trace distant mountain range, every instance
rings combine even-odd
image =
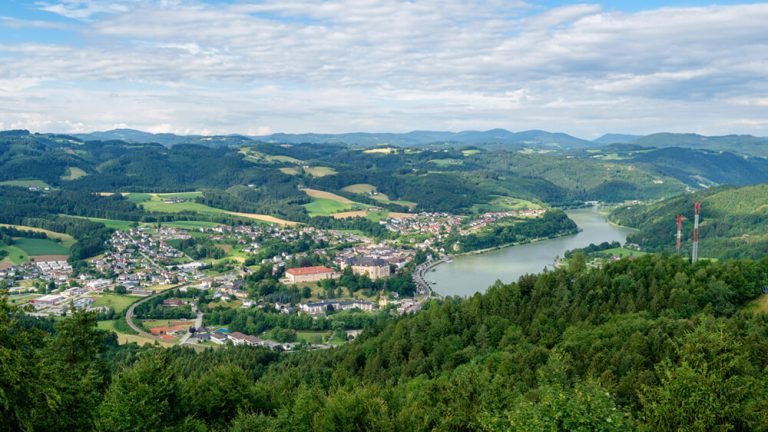
[[[661,148],[674,147],[724,151],[768,157],[768,137],[757,137],[749,135],[702,136],[697,134],[659,133],[644,136],[614,133],[607,134],[591,141],[578,138],[567,134],[536,130],[514,132],[503,129],[494,129],[486,131],[466,131],[458,132],[436,131],[414,131],[406,133],[361,133],[319,134],[315,133],[295,134],[277,133],[264,136],[225,135],[213,136],[191,135],[178,135],[170,133],[155,134],[131,129],[115,129],[115,130],[69,135],[85,141],[99,140],[104,141],[118,140],[130,143],[156,143],[168,146],[183,144],[199,144],[210,146],[246,145],[255,142],[288,144],[313,143],[358,145],[364,147],[384,146],[388,145],[402,147],[436,145],[456,145],[479,146],[486,148],[531,148],[573,150],[596,148],[611,144],[631,144],[640,146]],[[3,133],[10,134],[27,133],[26,131],[8,131]]]

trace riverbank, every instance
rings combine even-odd
[[[578,232],[560,235],[552,238],[538,238],[495,247],[449,255],[445,258],[453,261],[449,263],[444,260],[432,267],[430,272],[425,275],[432,290],[446,296],[452,295],[469,296],[476,292],[483,292],[499,279],[505,284],[515,281],[522,275],[538,273],[547,268],[552,268],[556,258],[564,255],[565,251],[587,246],[591,243],[599,244],[605,241],[618,241],[623,243],[631,230],[612,225],[594,208],[568,211],[568,215],[578,226]]]

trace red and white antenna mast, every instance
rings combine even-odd
[[[680,252],[681,246],[681,238],[682,236],[681,232],[682,228],[683,216],[682,215],[678,215],[676,219],[677,221],[676,245],[676,251],[679,255]]]
[[[696,263],[698,259],[699,234],[699,218],[701,206],[701,202],[696,202],[694,205],[695,212],[694,227],[693,241],[692,258],[692,262]]]

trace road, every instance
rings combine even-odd
[[[198,330],[202,327],[203,323],[203,318],[204,314],[201,311],[197,310],[194,327],[197,331]],[[188,331],[180,340],[178,344],[181,345],[186,344],[189,339],[192,335],[192,333]],[[192,306],[195,308],[196,310],[196,306]]]
[[[416,267],[412,275],[415,284],[417,289],[417,295],[423,296],[420,302],[426,301],[429,297],[433,296],[441,297],[432,291],[431,287],[424,277],[425,273],[435,266],[447,260],[449,258],[441,258],[443,259],[423,263]]]
[[[157,340],[163,340],[158,337],[146,332],[137,325],[132,320],[136,306],[137,306],[169,290],[200,283],[207,281],[211,282],[214,279],[209,277],[197,281],[171,286],[158,291],[151,295],[146,297],[131,305],[126,312],[125,318],[128,325],[140,335],[146,337]],[[198,310],[196,305],[192,306],[197,313],[194,325],[196,329],[202,327],[203,317],[204,314]],[[189,332],[180,340],[179,344],[185,343],[190,336]]]
[[[142,299],[134,303],[130,306],[126,312],[125,318],[128,325],[135,331],[140,335],[146,337],[153,339],[160,340],[160,339],[148,333],[135,324],[132,320],[136,306],[137,306],[151,299],[156,297],[165,292],[172,289],[178,288],[184,286],[183,285],[178,285],[169,287],[158,291],[153,294]]]

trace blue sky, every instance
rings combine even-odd
[[[539,129],[561,131],[588,138],[607,132],[644,133],[667,131],[713,134],[744,133],[768,136],[768,3],[741,1],[668,1],[590,2],[503,0],[427,0],[405,1],[353,0],[241,0],[7,0],[0,2],[0,129],[21,128],[44,132],[74,132],[129,127],[157,132],[218,134],[233,133],[453,130],[504,128],[512,130]]]

